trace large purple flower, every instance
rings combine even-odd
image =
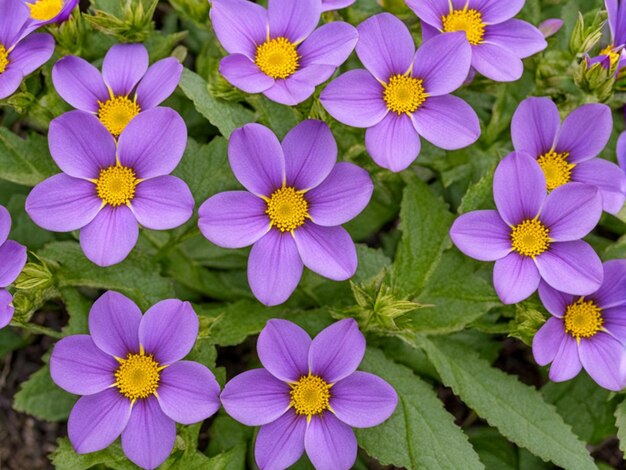
[[[27,252],[26,247],[12,240],[7,240],[11,227],[11,215],[5,207],[0,205],[0,329],[8,325],[13,318],[14,310],[12,303],[13,296],[5,289],[15,281],[21,272],[27,260]]]
[[[271,100],[288,105],[296,105],[309,98],[314,92],[316,86],[327,80],[348,57],[354,48],[358,35],[354,27],[344,22],[333,22],[316,29],[322,10],[322,2],[318,0],[268,0],[268,10],[248,0],[213,0],[210,14],[214,30],[221,44],[230,55],[221,60],[220,73],[233,85],[248,93],[262,93]]]
[[[117,142],[95,116],[81,111],[71,111],[51,121],[49,132],[49,147],[53,158],[63,172],[40,183],[31,192],[26,201],[26,211],[36,223],[47,230],[65,232],[80,229],[80,243],[87,258],[101,266],[108,266],[123,261],[137,243],[139,224],[149,229],[164,230],[180,226],[192,217],[194,201],[188,186],[179,178],[169,175],[181,160],[186,144],[187,133],[184,120],[170,108],[155,108],[140,115],[127,126]]]
[[[512,140],[516,151],[528,153],[537,160],[545,176],[548,192],[570,182],[586,183],[598,188],[602,197],[603,209],[614,214],[620,211],[626,199],[626,177],[617,165],[601,158],[595,158],[608,143],[613,126],[610,107],[602,104],[590,104],[582,106],[571,112],[561,125],[559,112],[555,104],[548,98],[536,98],[532,97],[525,100],[520,104],[513,117],[511,127]]]
[[[378,165],[396,172],[406,169],[418,156],[421,148],[420,135],[438,147],[450,150],[466,147],[476,141],[480,134],[480,127],[477,115],[465,101],[449,94],[462,85],[469,71],[471,53],[462,33],[441,36],[425,43],[415,52],[414,42],[408,29],[403,22],[391,14],[384,13],[373,16],[358,26],[359,41],[356,47],[357,55],[367,70],[359,69],[347,72],[330,83],[322,93],[320,99],[326,110],[335,118],[344,124],[367,129],[365,138],[367,150]]]
[[[354,275],[357,265],[356,249],[350,235],[340,226],[359,214],[367,206],[373,191],[373,184],[367,172],[354,164],[346,162],[336,163],[337,146],[328,126],[320,121],[306,120],[295,127],[285,136],[282,145],[270,129],[258,124],[248,124],[232,133],[229,144],[229,161],[236,178],[250,192],[236,191],[219,193],[206,201],[199,210],[199,227],[206,238],[217,245],[227,248],[242,248],[253,244],[248,263],[248,280],[254,295],[266,305],[277,305],[287,300],[298,284],[305,266],[322,276],[335,280],[345,280]]]
[[[165,300],[154,305],[143,315],[135,303],[121,294],[109,290],[94,303],[89,315],[89,335],[76,335],[63,338],[54,347],[50,361],[50,371],[53,381],[60,387],[72,394],[82,395],[70,413],[68,424],[68,434],[75,451],[82,454],[105,449],[121,435],[122,448],[129,459],[143,468],[152,469],[160,465],[170,454],[176,437],[176,423],[191,424],[205,420],[219,409],[219,386],[212,372],[200,363],[182,360],[191,350],[197,338],[199,322],[191,304],[174,299]]]
[[[75,108],[95,115],[113,136],[118,137],[131,120],[142,112],[155,108],[174,92],[178,85],[182,71],[182,66],[176,58],[171,57],[160,60],[149,67],[149,59],[147,49],[141,44],[116,44],[108,51],[104,58],[101,73],[90,63],[77,56],[66,56],[55,64],[52,71],[52,79],[57,92],[64,100]]]
[[[283,469],[293,465],[305,451],[316,469],[346,470],[352,468],[357,455],[357,443],[351,427],[362,428],[372,427],[380,424],[391,416],[397,405],[397,394],[389,384],[373,374],[356,371],[364,355],[366,345],[364,337],[353,319],[346,319],[333,324],[321,332],[312,340],[304,330],[289,321],[281,320],[270,320],[259,336],[257,347],[258,356],[264,368],[244,372],[227,383],[221,396],[222,405],[233,418],[248,426],[261,426],[256,440],[255,455],[257,464],[262,470]]]
[[[0,0],[0,99],[4,99],[14,93],[18,88],[24,77],[30,74],[50,59],[54,51],[55,46],[54,39],[48,34],[32,34],[28,35],[29,11],[26,5],[20,0]]]
[[[494,198],[498,210],[480,210],[461,215],[454,223],[450,231],[450,236],[455,244],[464,254],[482,261],[496,261],[493,274],[494,285],[498,295],[503,302],[509,304],[518,302],[527,298],[537,289],[542,279],[555,289],[575,295],[587,295],[596,291],[602,283],[603,274],[601,261],[591,246],[580,239],[592,231],[600,218],[602,210],[600,194],[596,188],[586,184],[572,183],[559,187],[546,196],[546,180],[540,167],[532,157],[524,153],[512,153],[498,165],[494,177]]]
[[[539,287],[539,294],[544,305],[552,316],[536,334],[533,340],[533,352],[536,362],[543,366],[552,362],[549,373],[550,379],[556,382],[568,380],[576,376],[583,367],[599,385],[613,391],[621,391],[625,384],[624,365],[626,353],[626,260],[615,260],[604,263],[604,282],[598,291],[588,296],[577,297],[559,292],[542,282]]]
[[[471,47],[472,53],[471,63],[473,68],[483,75],[495,81],[515,81],[523,75],[523,59],[539,52],[546,48],[547,44],[542,33],[529,23],[512,18],[524,7],[525,0],[406,0],[407,4],[422,21],[422,31],[424,40],[443,33],[463,31]]]
[[[29,9],[30,19],[28,29],[33,30],[45,25],[55,23],[59,23],[67,20],[80,1],[76,0],[22,0]]]

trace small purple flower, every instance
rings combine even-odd
[[[326,81],[350,55],[357,41],[358,35],[354,27],[344,22],[336,21],[316,29],[323,8],[321,0],[269,0],[267,10],[259,5],[247,0],[213,0],[210,15],[215,33],[224,49],[230,54],[220,62],[220,72],[232,85],[248,93],[262,93],[271,100],[288,105],[296,105],[306,100],[314,93],[316,86]]]
[[[607,11],[611,42],[599,52],[599,55],[588,59],[588,65],[590,66],[596,63],[601,63],[604,68],[610,69],[614,66],[616,75],[626,64],[626,58],[624,55],[624,48],[626,45],[626,2],[617,0],[605,0],[605,7]]]
[[[334,118],[347,125],[367,129],[365,139],[367,150],[378,165],[396,172],[406,169],[418,157],[421,147],[420,136],[437,146],[449,150],[458,149],[474,143],[480,135],[480,127],[477,115],[465,101],[449,94],[462,85],[469,72],[471,51],[462,33],[445,35],[426,42],[416,52],[413,38],[404,23],[391,14],[384,13],[373,16],[358,26],[359,40],[356,47],[357,55],[367,70],[359,69],[347,72],[330,83],[319,97],[324,107]]]
[[[513,117],[511,127],[512,141],[516,151],[527,153],[536,159],[544,173],[548,192],[571,182],[585,183],[597,187],[602,197],[603,209],[609,213],[616,214],[621,210],[626,199],[626,177],[617,165],[601,158],[596,158],[609,141],[613,126],[611,111],[608,106],[601,104],[588,104],[573,110],[561,125],[559,112],[555,104],[548,98],[536,98],[532,97],[525,100],[520,104]]]
[[[226,248],[240,248],[252,245],[248,266],[248,279],[252,292],[264,304],[271,306],[285,302],[298,285],[304,266],[321,275],[333,280],[345,280],[353,276],[357,267],[356,249],[350,235],[340,226],[359,214],[367,206],[373,191],[373,184],[367,172],[354,164],[346,162],[336,163],[337,146],[329,127],[320,121],[306,120],[295,127],[285,136],[282,145],[270,129],[258,124],[248,124],[232,133],[229,144],[229,161],[236,178],[248,191],[233,191],[220,193],[208,199],[199,209],[199,227],[206,238],[217,245]]]
[[[493,80],[505,82],[518,80],[523,75],[523,65],[522,60],[543,50],[548,46],[542,33],[529,23],[512,18],[524,7],[525,0],[406,0],[407,4],[422,21],[422,34],[425,41],[434,36],[444,33],[464,31],[472,50],[471,66],[481,74]]]
[[[602,263],[592,247],[580,239],[593,230],[600,218],[602,210],[600,194],[595,187],[580,183],[571,183],[557,188],[547,196],[545,176],[535,160],[527,154],[519,152],[507,156],[498,166],[495,173],[493,190],[497,210],[480,210],[461,215],[454,223],[450,231],[451,240],[466,255],[482,261],[496,261],[493,274],[494,286],[499,297],[506,304],[520,302],[534,293],[542,279],[555,289],[574,295],[588,295],[599,289],[603,279]]]
[[[364,356],[366,343],[354,319],[345,319],[326,328],[312,340],[303,329],[286,320],[270,320],[258,338],[257,351],[263,368],[244,372],[227,383],[221,395],[222,404],[229,415],[247,426],[261,426],[256,440],[255,451],[256,461],[261,470],[284,469],[294,464],[305,451],[316,469],[348,470],[356,461],[357,443],[351,427],[365,428],[379,425],[393,414],[398,400],[396,392],[387,382],[372,374],[356,370]]]
[[[205,420],[219,409],[219,386],[212,372],[197,362],[181,360],[192,350],[198,334],[199,321],[190,303],[174,299],[164,300],[154,305],[143,315],[135,303],[118,292],[108,291],[94,303],[89,315],[89,335],[75,335],[62,338],[54,347],[50,361],[50,376],[58,386],[70,393],[82,396],[71,410],[68,423],[68,435],[74,449],[80,454],[93,452],[107,448],[121,435],[122,448],[129,459],[140,467],[151,470],[157,467],[171,454],[176,436],[176,423],[191,424]]]
[[[554,35],[561,29],[564,24],[563,20],[556,18],[551,18],[553,19],[548,19],[544,21],[539,25],[538,29],[544,35],[545,39]]]
[[[29,29],[33,30],[45,25],[55,23],[60,23],[65,21],[71,16],[72,12],[78,5],[78,0],[22,0],[29,9],[30,16]]]
[[[57,92],[65,101],[75,108],[95,115],[113,136],[118,137],[133,118],[143,112],[154,108],[171,95],[178,85],[182,71],[182,66],[176,58],[171,57],[160,60],[149,67],[149,59],[147,49],[141,44],[117,44],[110,48],[104,58],[101,73],[90,63],[77,56],[66,56],[55,64],[52,71],[52,79]]]
[[[322,11],[328,11],[346,8],[346,7],[350,6],[355,3],[356,0],[322,0]]]
[[[80,244],[88,259],[100,266],[109,266],[120,262],[126,258],[137,242],[139,224],[152,230],[168,230],[182,225],[192,216],[194,204],[192,194],[184,181],[169,174],[176,168],[184,153],[187,136],[185,123],[173,109],[159,107],[142,113],[127,126],[117,142],[95,116],[78,110],[66,113],[51,122],[49,130],[49,146],[52,157],[63,172],[41,182],[32,190],[26,201],[26,211],[35,223],[48,230],[60,232],[80,230]]]
[[[55,45],[53,37],[48,34],[28,34],[27,28],[29,20],[29,10],[21,0],[0,0],[0,100],[13,94],[18,88],[24,78],[48,61],[54,52]]]
[[[624,365],[626,351],[626,260],[615,260],[604,263],[604,281],[598,291],[588,296],[578,297],[562,293],[541,282],[539,288],[539,294],[545,307],[552,316],[536,334],[533,340],[533,353],[537,363],[544,366],[552,362],[549,373],[550,379],[556,382],[568,380],[576,376],[583,367],[599,385],[613,391],[621,391],[625,384]]]
[[[8,325],[13,318],[14,310],[12,303],[13,296],[5,289],[17,279],[27,261],[27,252],[26,247],[12,240],[7,240],[11,227],[11,215],[5,207],[0,205],[0,330]]]

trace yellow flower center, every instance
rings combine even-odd
[[[308,211],[308,204],[303,194],[292,187],[283,187],[274,192],[267,201],[267,208],[266,212],[270,219],[272,226],[283,232],[292,231],[304,224],[306,218],[310,217]]]
[[[320,414],[330,409],[329,398],[330,400],[330,388],[333,387],[318,376],[308,375],[300,378],[296,383],[291,385],[292,389],[290,393],[291,399],[290,407],[291,405],[297,414],[301,415],[305,415],[309,418],[314,415]]]
[[[98,197],[105,203],[115,207],[128,203],[134,198],[136,186],[139,182],[135,175],[134,171],[130,168],[117,165],[101,170],[99,177],[95,182]]]
[[[475,45],[482,43],[485,31],[485,23],[483,23],[481,13],[473,9],[465,9],[463,10],[455,10],[446,16],[442,17],[443,31],[448,32],[464,31],[470,44]]]
[[[9,64],[8,53],[7,49],[3,46],[5,45],[0,44],[0,74],[4,72]]]
[[[260,68],[262,72],[271,77],[277,79],[284,79],[290,76],[298,70],[300,58],[297,51],[296,45],[291,42],[286,38],[282,37],[278,37],[267,41],[257,47],[255,63]]]
[[[540,156],[537,160],[544,173],[546,179],[547,189],[549,192],[571,181],[571,175],[573,168],[577,165],[568,163],[567,158],[570,156],[568,152],[558,154],[552,150],[551,151]]]
[[[608,55],[610,59],[610,64],[611,68],[615,66],[618,62],[620,58],[620,53],[614,51],[614,45],[613,44],[609,45],[600,51],[600,55]]]
[[[110,99],[105,102],[99,102],[98,118],[111,134],[118,137],[131,120],[139,114],[141,109],[137,103],[125,96],[118,96]]]
[[[548,249],[550,245],[549,229],[542,224],[539,220],[533,219],[528,219],[514,227],[511,233],[512,246],[515,251],[524,256],[533,257],[540,255]]]
[[[564,318],[565,327],[565,331],[578,340],[579,339],[592,337],[602,329],[603,321],[601,310],[592,300],[585,301],[582,297],[567,307]]]
[[[27,4],[30,9],[30,14],[32,19],[40,21],[47,21],[52,19],[58,15],[61,11],[63,7],[63,0],[38,0],[33,3],[29,3]]]
[[[116,380],[115,385],[121,394],[132,400],[143,398],[147,398],[156,392],[160,378],[160,370],[162,369],[154,359],[152,355],[145,355],[143,351],[139,354],[135,354],[129,353],[126,359],[121,359],[119,368],[115,373]]]
[[[395,75],[390,78],[389,82],[385,86],[384,95],[384,99],[389,110],[400,115],[404,113],[411,113],[418,109],[424,102],[427,97],[422,80],[403,75]]]

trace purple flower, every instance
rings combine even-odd
[[[550,37],[554,35],[561,29],[564,24],[563,20],[556,18],[551,18],[553,19],[548,19],[544,21],[540,24],[538,28],[544,36],[546,38]]]
[[[13,318],[14,310],[12,303],[13,296],[5,289],[15,281],[21,272],[27,260],[27,252],[26,247],[12,240],[7,240],[11,227],[11,215],[5,207],[0,205],[0,329],[8,325]]]
[[[422,31],[424,40],[443,33],[464,31],[472,50],[471,66],[481,74],[495,81],[514,81],[519,79],[523,72],[523,64],[521,60],[545,49],[547,44],[542,33],[529,23],[512,18],[524,7],[525,0],[406,0],[407,4],[422,21]]]
[[[583,367],[598,384],[610,390],[619,391],[624,387],[625,378],[623,367],[626,350],[626,260],[615,260],[604,263],[604,280],[598,291],[588,296],[578,297],[562,293],[541,282],[539,288],[539,294],[544,305],[552,316],[536,334],[533,340],[533,352],[536,362],[543,366],[552,362],[549,373],[550,379],[556,382],[568,380],[576,376]]]
[[[94,303],[89,315],[89,335],[75,335],[62,338],[54,347],[50,361],[50,372],[53,380],[58,386],[72,394],[82,395],[70,413],[68,424],[68,436],[75,450],[79,455],[105,449],[120,436],[124,452],[131,461],[146,469],[156,468],[167,458],[173,448],[176,435],[176,423],[190,424],[202,421],[215,413],[219,408],[219,386],[212,372],[200,363],[181,360],[191,351],[198,334],[198,319],[191,305],[176,299],[165,300],[154,305],[143,315],[135,303],[121,294],[109,290]]]
[[[232,85],[248,93],[262,93],[271,100],[288,105],[296,105],[308,99],[314,92],[316,86],[326,81],[348,57],[354,48],[358,35],[354,27],[344,22],[333,22],[316,29],[322,10],[321,0],[268,0],[268,10],[248,0],[213,0],[210,15],[215,33],[224,49],[230,54],[220,62],[220,72]]]
[[[626,177],[617,165],[601,158],[595,158],[608,143],[613,126],[611,111],[608,106],[600,104],[588,104],[573,110],[561,125],[559,112],[555,104],[548,98],[532,98],[524,99],[513,116],[511,127],[512,140],[516,151],[527,153],[537,160],[544,174],[549,191],[571,182],[585,183],[598,188],[602,198],[603,210],[615,214],[621,210],[626,199]]]
[[[604,48],[600,51],[598,56],[588,59],[588,65],[590,66],[596,63],[601,63],[604,68],[608,69],[615,67],[616,75],[626,64],[626,57],[624,57],[624,48],[626,45],[626,3],[618,0],[605,0],[605,5],[608,15],[608,20],[611,42]]]
[[[622,170],[626,173],[626,132],[622,132],[618,138],[617,149],[617,160]]]
[[[54,51],[55,46],[54,39],[48,34],[28,34],[27,27],[29,20],[29,10],[21,0],[0,0],[0,100],[13,94],[19,87],[24,77],[30,74],[50,59]]]
[[[26,201],[26,211],[35,223],[48,230],[60,232],[80,230],[80,244],[87,258],[100,266],[108,266],[123,261],[137,243],[139,224],[149,229],[164,230],[180,226],[192,217],[194,201],[188,186],[179,178],[169,175],[179,163],[185,150],[187,134],[184,120],[170,108],[155,108],[141,114],[128,125],[117,142],[95,116],[81,111],[71,111],[53,120],[49,129],[49,147],[53,158],[63,172],[41,182],[31,192]]]
[[[350,235],[340,226],[359,214],[367,206],[373,191],[373,184],[367,172],[354,164],[346,162],[336,163],[337,146],[328,126],[320,121],[306,120],[295,127],[285,136],[282,145],[270,129],[258,124],[248,124],[232,133],[229,144],[229,161],[236,178],[248,191],[233,191],[220,193],[208,199],[199,209],[199,227],[206,238],[217,245],[226,248],[240,248],[252,245],[248,266],[248,280],[253,293],[263,303],[270,306],[280,304],[287,300],[298,284],[305,266],[317,273],[332,280],[346,280],[354,275],[357,265],[356,249]]]
[[[233,418],[248,426],[261,426],[256,440],[255,451],[256,461],[261,470],[284,469],[294,464],[305,451],[316,469],[346,470],[352,468],[357,455],[357,443],[351,427],[362,428],[372,427],[380,424],[392,415],[396,407],[398,398],[393,388],[386,382],[373,374],[356,371],[365,353],[366,341],[353,319],[345,319],[326,328],[312,340],[303,329],[286,320],[270,320],[259,336],[257,346],[258,356],[264,368],[244,372],[227,383],[221,396],[222,405]]]
[[[349,71],[330,83],[321,94],[321,102],[328,112],[340,122],[354,127],[367,128],[365,140],[367,150],[378,165],[396,172],[404,170],[417,158],[421,148],[420,135],[435,145],[448,150],[463,148],[476,141],[480,134],[480,126],[476,114],[466,102],[449,94],[461,86],[468,75],[471,51],[462,33],[441,36],[425,43],[415,53],[415,46],[408,28],[392,14],[384,13],[373,16],[358,26],[359,41],[356,47],[357,55],[367,70],[360,69]]]
[[[480,210],[461,215],[454,223],[450,231],[450,236],[457,247],[466,255],[482,261],[496,261],[493,276],[495,289],[502,302],[510,304],[527,299],[538,287],[541,279],[554,288],[573,295],[587,295],[597,291],[602,282],[603,274],[601,261],[591,246],[580,239],[593,230],[600,218],[602,210],[600,193],[592,186],[579,183],[565,184],[546,195],[546,182],[541,169],[535,160],[527,154],[518,152],[508,156],[498,165],[494,177],[494,198],[498,210]]]
[[[354,4],[356,0],[322,0],[322,11],[327,11],[340,9],[345,8]]]
[[[76,56],[66,56],[55,64],[52,71],[52,79],[57,92],[65,101],[75,108],[95,115],[113,136],[118,137],[133,118],[143,112],[154,108],[171,95],[178,85],[182,71],[182,66],[176,58],[171,57],[158,61],[148,68],[149,62],[147,50],[142,44],[117,44],[110,48],[104,58],[101,73],[87,61]]]
[[[65,21],[71,16],[72,12],[78,4],[78,0],[22,0],[29,9],[30,19],[28,29],[33,30],[45,25],[55,23],[59,23]]]

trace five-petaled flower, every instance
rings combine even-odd
[[[515,81],[523,75],[523,59],[538,53],[548,46],[542,33],[529,23],[512,18],[524,7],[525,0],[406,0],[407,4],[421,20],[422,34],[425,41],[439,34],[460,31],[464,32],[471,47],[472,53],[471,63],[473,68],[483,75],[495,81]]]
[[[169,175],[179,163],[185,150],[187,135],[185,123],[176,112],[168,108],[155,108],[141,114],[128,125],[117,142],[95,116],[78,110],[66,113],[51,122],[49,132],[49,147],[53,158],[63,173],[50,177],[36,186],[27,198],[26,211],[37,224],[48,230],[62,232],[80,230],[80,244],[87,258],[102,267],[118,263],[125,259],[136,244],[138,237],[138,224],[150,229],[165,230],[180,226],[192,216],[194,204],[193,197],[186,183],[179,178]]]
[[[424,43],[416,52],[414,42],[408,29],[402,21],[389,13],[376,15],[359,25],[359,41],[356,47],[357,55],[367,70],[359,69],[347,72],[330,83],[322,93],[320,99],[326,110],[335,118],[344,124],[367,129],[365,139],[367,150],[378,165],[396,172],[404,170],[418,157],[421,148],[420,135],[437,146],[449,150],[458,149],[474,143],[480,135],[480,127],[477,115],[465,101],[449,94],[462,85],[469,71],[471,53],[462,33],[445,35]]]
[[[97,451],[107,447],[121,435],[122,448],[129,459],[143,468],[152,469],[160,465],[172,451],[176,435],[176,423],[189,424],[203,421],[219,409],[219,386],[212,372],[200,363],[181,360],[191,351],[197,338],[199,325],[197,316],[189,303],[174,299],[165,300],[153,305],[143,316],[137,305],[122,294],[110,291],[102,295],[93,305],[88,318],[90,335],[75,335],[62,338],[54,347],[50,361],[50,373],[55,383],[68,392],[82,396],[71,411],[68,423],[68,435],[74,449],[81,454]]]
[[[240,248],[254,244],[249,256],[248,281],[255,296],[266,305],[277,305],[287,300],[298,284],[305,266],[322,276],[335,280],[346,280],[354,275],[357,265],[356,249],[350,235],[340,226],[359,214],[367,206],[373,191],[373,184],[367,172],[354,164],[346,162],[336,163],[337,145],[327,125],[319,121],[307,120],[292,129],[281,143],[271,130],[259,124],[248,124],[232,133],[229,144],[229,161],[236,178],[250,192],[238,191],[223,192],[208,199],[199,209],[199,227],[206,238],[217,245],[227,248]]]
[[[14,310],[12,303],[13,297],[6,289],[9,285],[13,283],[21,272],[27,260],[27,252],[26,247],[12,240],[7,240],[11,229],[11,217],[8,211],[5,207],[0,205],[0,329],[8,325],[13,318]]]
[[[602,263],[592,247],[580,239],[592,231],[602,214],[601,196],[595,187],[580,183],[572,183],[558,187],[547,196],[546,181],[540,166],[530,155],[523,153],[513,153],[504,159],[497,167],[494,178],[493,189],[497,210],[482,210],[466,213],[457,218],[450,230],[450,235],[454,243],[464,254],[482,261],[496,261],[493,274],[494,285],[498,295],[503,302],[509,304],[524,300],[536,291],[541,279],[554,288],[573,295],[587,295],[597,291],[603,280]]]
[[[397,394],[387,382],[372,374],[356,370],[364,356],[366,343],[354,319],[346,319],[333,324],[321,332],[312,340],[302,328],[286,320],[270,320],[259,336],[257,346],[258,356],[264,368],[244,372],[227,383],[221,395],[222,405],[232,417],[248,426],[261,426],[256,440],[255,451],[256,462],[261,469],[284,469],[294,464],[305,451],[316,469],[348,470],[356,460],[357,443],[351,427],[364,428],[379,425],[391,416],[397,405]]]
[[[75,56],[66,56],[55,64],[52,71],[52,79],[57,92],[64,100],[75,108],[95,115],[113,136],[118,137],[133,118],[143,112],[154,108],[171,95],[178,85],[182,71],[182,66],[176,58],[171,57],[160,60],[149,67],[149,59],[147,49],[141,44],[116,44],[108,51],[104,58],[101,74],[93,65],[83,59]]]
[[[220,73],[233,85],[248,93],[262,93],[271,100],[288,105],[296,105],[308,99],[314,92],[316,86],[327,80],[352,52],[359,36],[354,27],[344,22],[336,21],[315,29],[319,23],[323,3],[319,0],[268,0],[268,10],[248,0],[213,0],[210,15],[215,32],[221,44],[230,55],[221,60]]]
[[[576,376],[583,367],[600,386],[615,391],[621,391],[626,384],[626,348],[626,260],[615,260],[604,263],[604,280],[599,290],[593,294],[581,297],[565,294],[554,289],[542,282],[539,287],[539,294],[544,306],[552,316],[536,334],[533,340],[533,352],[536,362],[542,366],[552,363],[549,373],[550,379],[557,382],[568,380]]]

